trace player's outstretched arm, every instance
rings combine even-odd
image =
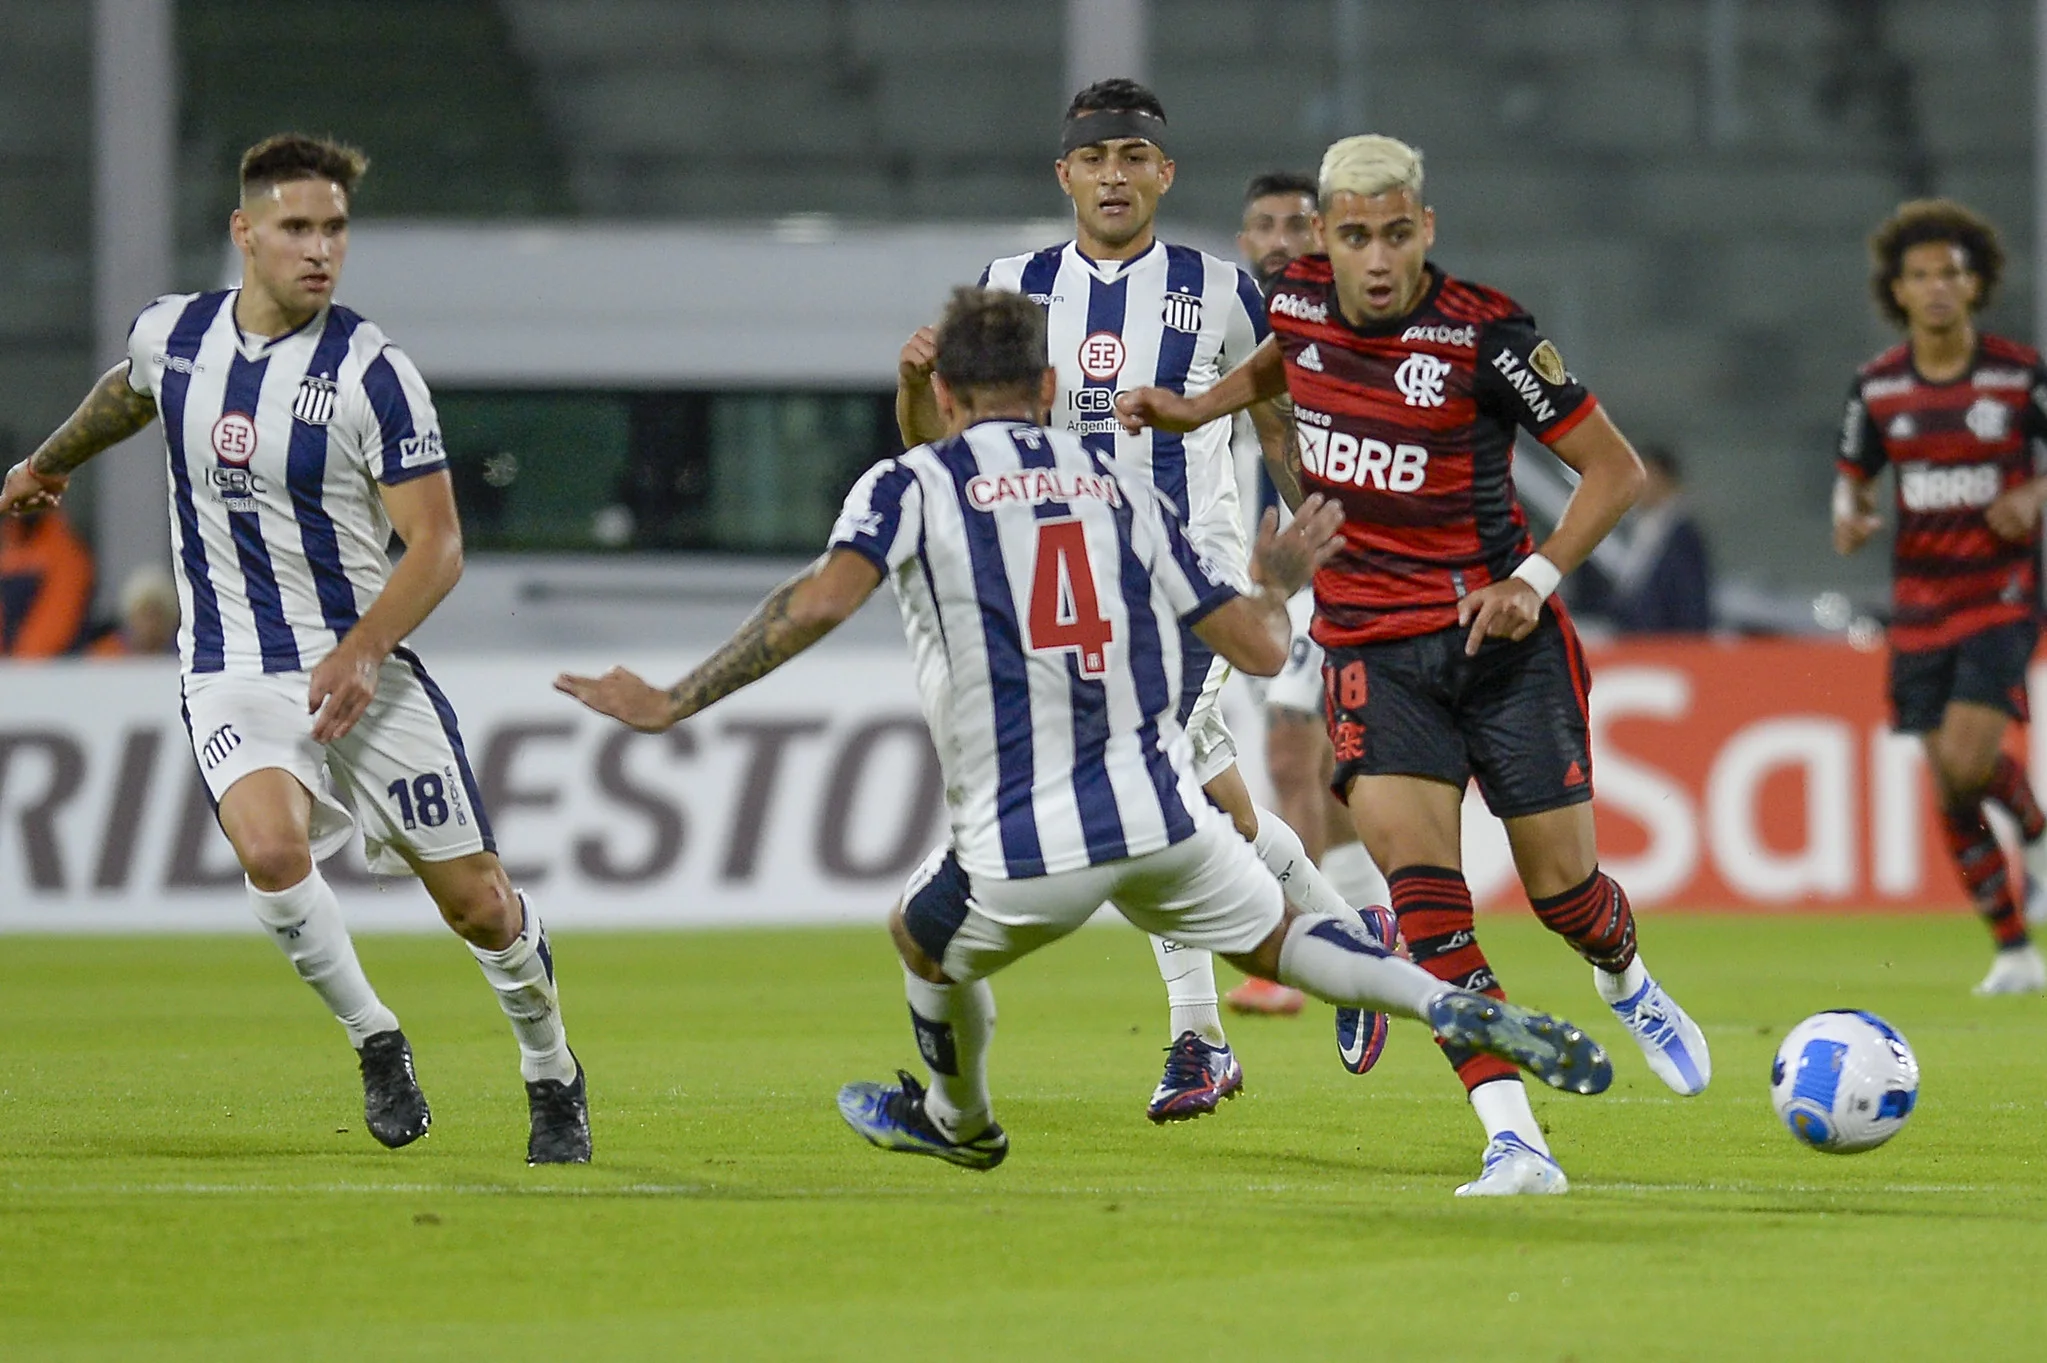
[[[881,581],[880,571],[862,554],[838,548],[771,593],[723,646],[668,690],[662,692],[625,668],[615,667],[597,679],[562,673],[554,688],[642,732],[661,732],[764,676],[816,643],[859,609]]]
[[[1459,600],[1459,623],[1470,627],[1465,652],[1474,656],[1486,638],[1524,639],[1538,624],[1542,606],[1564,574],[1578,567],[1638,498],[1647,476],[1638,455],[1600,406],[1549,447],[1581,477],[1553,532],[1512,577],[1485,586]]]
[[[929,326],[917,329],[904,345],[899,355],[896,415],[900,434],[906,449],[938,440],[944,436],[946,427],[931,381],[936,359],[936,330]]]
[[[0,514],[42,512],[58,506],[72,473],[97,454],[145,428],[158,415],[154,399],[129,387],[129,363],[124,361],[107,370],[70,417],[29,456],[9,469],[0,491]]]
[[[1268,336],[1245,361],[1229,371],[1212,387],[1192,398],[1163,387],[1142,387],[1120,394],[1115,401],[1118,418],[1126,431],[1136,435],[1148,427],[1175,432],[1187,432],[1251,406],[1255,402],[1270,400],[1287,392],[1283,357],[1276,337]]]
[[[463,569],[462,533],[450,475],[444,470],[379,487],[388,517],[406,550],[376,599],[332,651],[314,667],[309,679],[308,712],[315,715],[312,737],[325,744],[345,736],[366,711],[375,694],[379,669],[391,652],[422,623],[459,580]]]
[[[1287,608],[1289,600],[1311,581],[1315,570],[1338,550],[1344,514],[1341,504],[1314,494],[1303,501],[1284,533],[1277,530],[1277,510],[1266,510],[1252,558],[1253,593],[1236,597],[1194,623],[1193,630],[1202,641],[1237,668],[1257,676],[1276,676],[1286,664],[1292,640],[1292,628]]]

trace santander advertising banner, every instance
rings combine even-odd
[[[1622,642],[1591,650],[1596,802],[1602,861],[1638,904],[1709,908],[1964,908],[1968,905],[1940,837],[1920,743],[1888,729],[1885,654],[1837,643],[1788,640]],[[1518,902],[1503,837],[1472,817],[1475,798],[1467,800],[1467,856],[1475,891],[1488,903]],[[2029,689],[2041,695],[2042,669],[2034,669]],[[2014,729],[2015,751],[2030,734]]]
[[[634,735],[549,690],[558,670],[598,671],[613,659],[567,656],[427,660],[461,716],[468,753],[505,862],[559,926],[684,926],[880,920],[910,871],[944,833],[942,786],[901,650],[849,646],[816,650],[669,735]],[[1918,744],[1886,729],[1883,656],[1828,642],[1703,641],[1612,645],[1592,650],[1595,780],[1603,862],[1640,904],[1711,910],[1966,906],[1938,837]],[[65,663],[7,668],[0,679],[0,930],[237,930],[249,924],[238,872],[196,777],[170,663]],[[353,850],[326,864],[352,920],[361,928],[434,928],[435,913],[413,881],[371,878]],[[1481,905],[1522,905],[1503,831],[1468,794],[1465,866]],[[1229,711],[1254,791],[1263,786],[1261,719],[1248,693],[1233,691]],[[667,681],[694,660],[674,655],[633,660],[646,675]]]

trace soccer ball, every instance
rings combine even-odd
[[[1776,1111],[1796,1139],[1817,1150],[1829,1153],[1854,1153],[1880,1146],[1900,1130],[1917,1102],[1920,1068],[1904,1037],[1876,1015],[1862,1010],[1833,1010],[1811,1016],[1794,1027],[1778,1049],[1771,1071],[1771,1095]]]

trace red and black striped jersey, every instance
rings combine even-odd
[[[1894,466],[1897,526],[1890,643],[1905,652],[1943,648],[1984,629],[2030,618],[2039,610],[2039,529],[2021,541],[2004,540],[1991,529],[1984,511],[2003,493],[2036,476],[2035,443],[2047,437],[2047,376],[2035,349],[1986,333],[1964,375],[1935,384],[1917,374],[1909,344],[1896,345],[1862,367],[1851,387],[1836,460],[1842,473],[1866,479]]]
[[[1327,256],[1298,258],[1274,284],[1267,316],[1281,345],[1301,455],[1304,490],[1335,497],[1346,508],[1342,550],[1316,573],[1313,637],[1324,645],[1352,645],[1414,636],[1454,626],[1459,598],[1507,575],[1534,549],[1511,476],[1517,426],[1551,443],[1579,424],[1597,405],[1519,304],[1493,289],[1457,280],[1430,265],[1426,291],[1415,309],[1398,319],[1357,328],[1343,318]]]

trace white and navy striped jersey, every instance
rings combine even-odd
[[[1019,422],[991,421],[874,466],[848,495],[831,543],[869,558],[892,584],[911,646],[922,705],[944,772],[954,849],[962,866],[977,876],[1033,878],[1155,851],[1192,835],[1201,793],[1192,776],[1190,746],[1176,713],[1184,630],[1237,593],[1200,554],[1153,489],[1063,433]]]
[[[983,272],[981,286],[1021,292],[1047,308],[1048,356],[1059,377],[1050,424],[1148,477],[1179,513],[1197,547],[1241,585],[1246,581],[1247,558],[1228,418],[1186,434],[1149,430],[1134,436],[1122,431],[1114,415],[1114,395],[1133,388],[1159,385],[1191,396],[1205,391],[1256,348],[1268,332],[1264,303],[1255,283],[1240,267],[1194,248],[1158,242],[1130,261],[1093,261],[1071,243],[995,261]]]
[[[292,334],[271,338],[244,335],[234,319],[235,290],[159,298],[138,316],[129,337],[129,384],[156,401],[167,451],[175,558],[183,615],[179,647],[186,672],[284,672],[310,669],[331,650],[383,588],[388,577],[391,526],[378,489],[444,469],[444,446],[429,392],[415,367],[375,326],[344,307],[330,306]]]

